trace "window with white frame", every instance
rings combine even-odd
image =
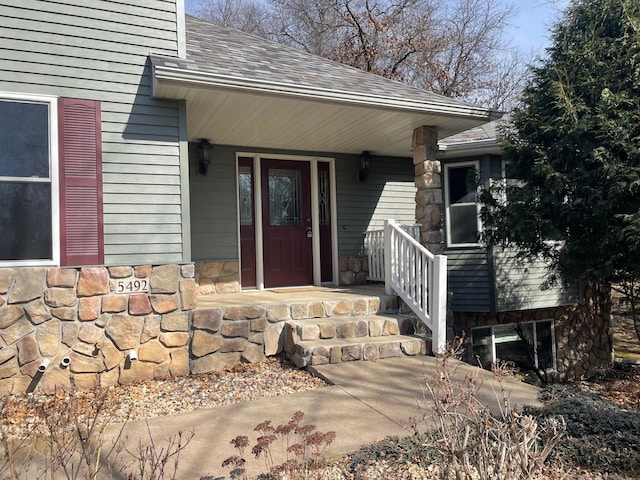
[[[488,366],[497,359],[512,361],[522,370],[529,370],[533,368],[545,371],[552,371],[556,369],[555,341],[553,323],[552,319],[533,322],[527,322],[474,328],[471,332],[472,336],[473,355],[478,358],[483,366]]]
[[[0,94],[0,210],[0,265],[55,264],[59,259],[58,236],[57,133],[57,100],[53,97]]]
[[[444,166],[446,223],[447,237],[447,246],[473,246],[478,245],[480,228],[477,195],[477,179],[479,171],[479,162],[465,162],[463,163],[448,164]]]

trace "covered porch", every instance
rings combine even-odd
[[[186,21],[186,60],[150,55],[154,97],[184,101],[184,137],[188,144],[190,184],[189,240],[192,261],[225,263],[221,268],[229,281],[220,289],[216,278],[204,287],[211,293],[308,285],[342,285],[340,263],[364,254],[363,232],[382,225],[386,218],[421,224],[420,242],[435,245],[441,244],[440,205],[442,201],[439,164],[435,159],[438,139],[489,121],[494,113],[252,36],[187,16]]]

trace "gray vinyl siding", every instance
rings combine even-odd
[[[110,265],[180,262],[189,260],[188,249],[183,248],[184,200],[188,194],[180,168],[180,137],[186,134],[178,128],[181,114],[178,102],[152,100],[147,55],[152,52],[173,57],[178,55],[176,0],[141,0],[134,3],[116,0],[66,0],[62,1],[20,0],[0,0],[0,92],[49,95],[101,101],[105,250],[105,264]]]
[[[447,257],[448,289],[450,295],[450,306],[453,311],[488,312],[493,310],[493,296],[492,282],[493,278],[485,247],[471,248],[447,249],[444,253]]]
[[[238,248],[236,151],[247,151],[241,148],[215,146],[207,176],[203,176],[197,173],[197,166],[198,144],[189,143],[189,160],[191,204],[191,239],[192,257],[194,261],[223,260],[235,260],[239,259]]]
[[[547,267],[542,261],[528,262],[518,258],[514,250],[504,250],[495,248],[493,254],[493,260],[496,278],[495,286],[496,290],[496,311],[503,311],[551,307],[576,303],[578,299],[578,290],[576,285],[569,286],[555,285],[544,289],[544,284],[549,275]]]
[[[215,146],[212,162],[207,177],[196,174],[197,164],[197,144],[190,144],[190,172],[192,256],[194,261],[238,259],[238,244],[236,174],[236,152],[254,152],[268,155],[274,159],[279,155],[334,158],[336,169],[336,188],[339,255],[362,255],[364,233],[367,229],[382,228],[385,219],[392,218],[404,223],[415,223],[415,192],[412,161],[408,159],[374,157],[368,178],[363,182],[358,181],[358,169],[360,160],[358,156],[318,152],[254,149],[230,146]]]
[[[393,219],[401,223],[415,223],[415,200],[416,188],[414,182],[414,168],[411,158],[396,158],[372,157],[371,166],[367,179],[362,182],[358,181],[359,156],[336,156],[336,173],[337,180],[336,196],[337,200],[339,256],[363,255],[363,236],[365,231],[383,228],[385,219]]]
[[[479,245],[478,247],[450,247],[445,250],[448,264],[448,290],[451,294],[450,303],[452,310],[457,311],[487,312],[493,310],[493,275],[485,247]],[[491,178],[499,178],[501,169],[499,158],[485,155],[444,160],[442,164],[451,165],[458,163],[475,161],[479,162],[479,179],[481,185]]]

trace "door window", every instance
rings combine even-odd
[[[301,172],[298,170],[276,169],[269,169],[269,221],[271,226],[298,226],[302,224],[301,213]]]
[[[239,198],[240,224],[243,226],[253,226],[253,192],[252,171],[251,167],[245,166],[239,166],[239,176],[238,180],[239,188]]]

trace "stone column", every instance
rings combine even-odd
[[[416,199],[416,222],[421,225],[421,243],[434,254],[441,254],[444,250],[443,215],[444,210],[440,161],[435,158],[438,150],[437,141],[437,131],[435,127],[423,126],[414,130],[412,144],[415,175],[415,184],[417,188]]]

